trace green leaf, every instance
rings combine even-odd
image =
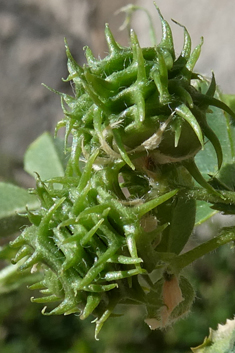
[[[214,176],[213,183],[216,183],[219,189],[222,189],[234,191],[235,189],[235,181],[234,172],[235,166],[234,162],[235,158],[235,120],[226,113],[219,109],[213,107],[212,114],[208,114],[208,124],[214,132],[218,138],[220,142],[222,148],[223,156],[223,163],[221,169],[218,171],[216,164],[216,155],[212,145],[209,141],[205,144],[205,148],[204,151],[199,152],[195,159],[197,165],[204,177],[208,180],[208,175]],[[220,98],[232,109],[230,110],[235,110],[235,95],[221,95]]]
[[[186,194],[183,192],[179,192],[175,205],[172,212],[171,225],[169,228],[168,242],[168,246],[167,251],[172,253],[179,254],[182,250],[187,242],[193,230],[195,222],[195,211],[196,213],[195,200],[193,199],[188,199]]]
[[[231,163],[233,164],[226,164],[220,171],[218,175],[216,178],[220,183],[223,188],[226,188],[232,191],[235,191],[235,163]]]
[[[167,252],[171,253],[178,254],[182,251],[189,238],[192,233],[195,224],[196,204],[194,198],[189,198],[184,190],[180,190],[175,198],[173,202],[164,204],[158,208],[158,215],[161,222],[170,225],[163,230],[161,242],[157,246],[155,250],[158,252]]]
[[[210,328],[210,333],[208,337],[206,337],[202,345],[199,346],[195,348],[191,348],[192,352],[197,353],[235,353],[235,319],[231,320],[227,320],[225,325],[218,325],[218,329],[215,331],[211,329]]]
[[[207,220],[215,214],[217,213],[217,211],[210,208],[211,205],[206,202],[202,201],[197,201],[196,204],[196,215],[195,224],[196,226],[201,224]]]
[[[14,257],[16,253],[16,249],[13,249],[9,244],[8,242],[6,245],[0,246],[0,262],[1,260],[5,260],[9,262],[10,262],[13,257]]]
[[[235,95],[233,94],[222,94],[222,98],[224,102],[228,105],[231,110],[235,112]]]
[[[35,283],[35,281],[39,281],[41,279],[42,275],[41,273],[35,273],[33,274],[29,271],[25,271],[23,272],[19,271],[19,266],[21,265],[17,264],[19,265],[9,265],[4,268],[0,271],[0,295],[11,292],[11,291],[19,289],[19,288],[22,284],[26,284],[28,285],[32,283]]]
[[[24,167],[27,172],[35,177],[35,173],[39,173],[41,180],[46,180],[55,177],[64,175],[64,162],[63,164],[61,149],[55,141],[50,134],[46,132],[36,139],[29,147],[26,152],[24,160]]]
[[[29,223],[28,219],[19,215],[19,213],[26,213],[26,205],[29,210],[36,209],[39,205],[39,204],[35,196],[29,194],[27,190],[11,184],[5,183],[0,183],[0,236],[4,236],[9,235],[19,230],[20,227]]]
[[[223,154],[223,162],[221,170],[225,166],[233,163],[235,156],[235,125],[233,120],[229,116],[219,109],[215,108],[212,108],[212,113],[208,115],[208,119],[207,117],[208,124],[214,132],[218,138],[220,142],[222,148]],[[208,175],[216,175],[218,173],[216,153],[212,145],[209,140],[205,145],[204,150],[200,151],[195,157],[195,161],[200,171],[205,178],[208,179]]]

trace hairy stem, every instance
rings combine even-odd
[[[201,201],[205,201],[209,203],[216,203],[231,204],[231,203],[235,204],[235,196],[234,192],[230,191],[219,191],[217,195],[210,192],[206,189],[198,188],[199,189],[195,189],[189,190],[187,192],[188,196]],[[219,195],[220,193],[221,197]]]
[[[196,260],[200,258],[206,254],[214,250],[223,245],[235,240],[235,227],[227,227],[229,228],[225,228],[221,231],[220,235],[206,242],[187,252],[179,256],[173,258],[170,262],[170,268],[174,269],[174,273],[178,273],[184,268]]]

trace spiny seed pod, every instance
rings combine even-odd
[[[48,313],[43,309],[44,314],[67,314],[79,312],[83,320],[93,312],[98,318],[96,331],[97,335],[103,323],[112,312],[118,303],[124,303],[130,301],[141,303],[145,301],[145,294],[137,279],[137,275],[146,274],[146,269],[140,265],[144,262],[138,255],[138,246],[139,238],[147,235],[146,246],[150,246],[153,241],[158,242],[158,233],[155,228],[150,233],[142,227],[141,219],[153,209],[175,196],[178,190],[170,191],[157,198],[144,202],[140,202],[131,207],[120,197],[122,193],[118,181],[118,175],[123,163],[110,165],[109,168],[94,173],[92,169],[98,150],[90,157],[80,177],[70,176],[48,180],[45,184],[38,178],[36,192],[41,202],[41,209],[28,215],[33,225],[26,228],[16,240],[11,243],[13,247],[21,247],[13,261],[15,263],[26,257],[25,262],[20,266],[21,270],[39,266],[45,273],[44,279],[30,288],[33,289],[40,289],[44,297],[31,300],[40,303],[62,302],[54,309]],[[59,190],[54,185],[62,185]]]
[[[115,40],[107,24],[105,34],[109,49],[109,54],[102,60],[95,59],[90,49],[86,48],[87,65],[81,67],[74,61],[66,42],[66,50],[68,58],[68,69],[70,74],[67,80],[72,80],[74,85],[75,97],[60,93],[62,100],[65,118],[58,126],[66,125],[67,135],[71,132],[78,134],[83,143],[83,149],[89,154],[94,146],[101,147],[104,152],[99,154],[106,159],[106,163],[117,158],[123,159],[132,169],[139,168],[141,163],[146,165],[144,156],[150,158],[153,165],[187,161],[186,167],[190,166],[189,163],[204,145],[205,136],[210,140],[216,151],[219,169],[222,163],[222,153],[220,144],[216,135],[208,125],[206,120],[209,104],[223,109],[233,116],[233,112],[222,102],[213,97],[216,87],[214,75],[205,95],[201,92],[193,82],[198,81],[206,82],[203,77],[192,71],[199,57],[203,40],[191,53],[191,40],[187,30],[184,26],[184,43],[183,48],[178,58],[175,57],[174,45],[170,26],[164,19],[157,7],[162,25],[162,41],[155,47],[141,48],[136,35],[132,29],[130,36],[131,47],[121,47]],[[191,167],[190,172],[198,179],[196,168]],[[64,104],[68,105],[67,109]]]
[[[205,137],[210,140],[216,152],[219,168],[222,162],[222,153],[219,141],[207,123],[206,116],[209,105],[214,105],[234,115],[226,105],[213,97],[216,89],[214,75],[205,95],[191,81],[206,81],[192,71],[200,53],[202,42],[191,52],[191,38],[184,27],[184,46],[179,58],[175,58],[171,29],[157,8],[161,19],[163,36],[159,46],[148,48],[141,48],[135,33],[131,32],[131,47],[122,47],[117,44],[107,25],[105,33],[110,52],[103,60],[96,60],[90,50],[86,49],[87,64],[82,68],[74,60],[66,43],[69,75],[68,81],[73,80],[75,97],[60,93],[65,117],[56,127],[66,126],[65,144],[68,148],[70,155],[64,176],[42,181],[38,178],[35,192],[41,203],[41,208],[34,212],[27,212],[32,225],[26,228],[11,245],[20,248],[13,262],[24,261],[20,269],[32,268],[42,272],[45,278],[30,287],[39,290],[45,296],[31,300],[40,303],[60,302],[49,312],[43,308],[44,315],[79,313],[82,320],[93,314],[96,318],[96,335],[118,304],[136,304],[145,306],[148,314],[147,322],[152,326],[161,327],[174,321],[189,310],[195,294],[187,280],[173,271],[171,279],[166,279],[169,259],[181,252],[193,229],[195,216],[195,201],[188,198],[186,192],[175,187],[177,183],[184,186],[192,185],[191,177],[187,170],[204,186],[209,187],[194,165],[193,158],[203,146]],[[154,284],[148,275],[156,268],[162,269],[162,278]],[[170,292],[174,288],[177,298],[173,298]],[[67,140],[72,133],[72,142],[70,147]],[[85,163],[81,168],[80,161]],[[181,221],[185,224],[182,230]]]

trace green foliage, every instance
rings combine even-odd
[[[46,180],[50,178],[64,175],[65,157],[63,153],[63,148],[59,139],[53,140],[49,133],[44,133],[32,143],[25,153],[24,164],[24,170],[34,177],[36,172],[42,180]]]
[[[204,340],[203,344],[195,348],[191,348],[194,353],[233,353],[235,352],[235,320],[227,320],[225,325],[218,325],[218,329],[215,331],[211,329],[210,328],[210,333],[208,337]]]
[[[146,312],[145,322],[153,329],[167,327],[189,312],[195,296],[193,286],[181,271],[197,259],[222,245],[235,240],[235,227],[223,228],[218,236],[183,253],[195,225],[201,223],[218,211],[233,215],[235,209],[234,180],[234,125],[231,119],[235,117],[232,98],[225,97],[226,105],[216,87],[214,74],[210,82],[193,70],[200,54],[203,41],[192,51],[189,33],[184,26],[184,44],[180,54],[176,59],[170,27],[156,6],[162,25],[162,39],[158,45],[148,48],[141,48],[134,30],[130,32],[130,47],[122,47],[116,42],[108,26],[104,30],[110,53],[102,60],[95,59],[90,49],[86,48],[87,65],[79,67],[65,42],[69,75],[67,81],[73,81],[74,97],[57,91],[61,98],[64,119],[57,124],[56,131],[65,126],[64,157],[60,140],[53,141],[47,133],[38,138],[28,149],[25,156],[25,170],[32,175],[36,174],[36,185],[33,198],[26,191],[14,186],[1,184],[3,202],[0,208],[2,223],[11,222],[12,228],[7,229],[9,234],[20,219],[16,212],[24,212],[31,224],[11,243],[12,248],[20,248],[12,260],[27,277],[29,269],[41,275],[30,285],[30,290],[40,290],[41,296],[31,301],[48,305],[41,310],[44,315],[79,313],[81,320],[93,314],[96,323],[95,338],[109,317],[117,315],[120,305],[135,305],[143,307]],[[8,276],[10,289],[12,275],[10,266]]]
[[[39,205],[39,203],[35,196],[30,195],[27,190],[11,184],[5,183],[0,183],[0,193],[1,197],[0,206],[0,237],[4,236],[9,235],[16,232],[23,225],[28,223],[28,221],[22,218],[20,214],[25,213],[26,207],[29,209],[36,209]]]

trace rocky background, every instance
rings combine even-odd
[[[68,40],[72,53],[81,65],[84,61],[83,47],[88,44],[95,54],[102,57],[107,49],[103,32],[105,22],[109,23],[117,41],[123,45],[127,45],[127,31],[117,31],[124,19],[124,14],[113,15],[119,8],[126,5],[132,1],[125,0],[0,0],[0,146],[0,180],[14,180],[18,183],[25,184],[29,183],[22,171],[22,163],[23,155],[29,143],[46,130],[53,132],[55,124],[62,116],[59,97],[41,86],[42,82],[60,91],[70,91],[69,84],[63,83],[61,79],[67,77],[66,59],[64,47],[64,36]],[[235,93],[235,67],[234,63],[235,49],[234,43],[235,23],[234,19],[235,7],[235,2],[231,0],[158,0],[157,3],[168,22],[173,18],[187,27],[192,37],[194,47],[198,44],[202,35],[205,40],[201,57],[196,69],[207,75],[211,75],[211,69],[215,72],[218,84],[227,93]],[[134,17],[132,24],[138,35],[142,46],[149,45],[148,34],[148,23],[144,12],[138,11]],[[148,8],[153,17],[159,40],[161,35],[160,22],[151,0],[136,0],[131,2]],[[172,23],[177,51],[179,54],[183,41],[183,29]]]

